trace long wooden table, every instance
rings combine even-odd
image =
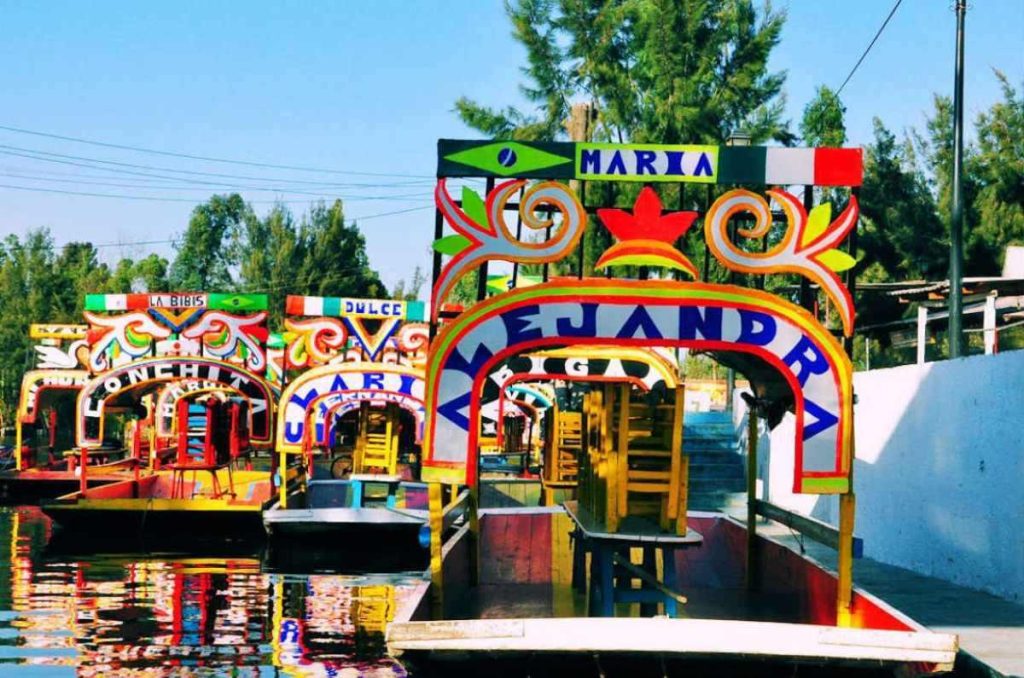
[[[639,602],[644,616],[654,616],[658,604],[663,604],[668,617],[678,617],[678,605],[686,600],[676,589],[677,584],[675,550],[699,547],[703,542],[703,536],[689,528],[684,536],[662,530],[655,522],[641,519],[624,520],[616,533],[605,532],[600,524],[579,507],[575,500],[562,504],[574,524],[573,541],[573,587],[579,589],[584,587],[586,554],[591,553],[588,602],[589,616],[614,617],[616,602]],[[641,548],[643,553],[643,565],[635,565],[630,562],[629,551],[633,548]],[[663,577],[657,576],[657,554],[661,552]],[[635,589],[632,585],[633,578],[641,579],[641,589]]]

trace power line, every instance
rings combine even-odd
[[[172,157],[210,162],[295,171],[347,175],[422,178],[432,178],[428,175],[365,172],[266,163],[195,155],[92,140],[31,130],[4,125],[0,125],[0,130],[102,147]]]
[[[96,163],[121,167],[179,174],[244,180],[249,181],[266,181],[302,184],[311,186],[334,187],[350,187],[354,186],[369,187],[407,186],[425,183],[424,179],[406,182],[397,182],[389,184],[360,184],[314,181],[308,180],[264,177],[178,169],[174,168],[131,163],[44,151],[0,144],[0,153],[40,161],[83,167],[105,171],[135,174],[140,174],[126,170],[118,170],[96,166]],[[158,178],[181,180],[179,177],[163,176]],[[141,176],[158,176],[142,174]]]
[[[188,176],[181,177],[130,171],[104,167],[97,167],[84,163],[59,163],[101,171],[106,174],[93,174],[76,171],[62,172],[43,168],[0,165],[0,171],[20,173],[31,173],[48,177],[84,179],[116,180],[166,185],[168,183],[183,185],[197,185],[232,186],[240,185],[229,181],[207,181],[194,179]],[[397,189],[414,187],[432,188],[426,181],[418,180],[388,183],[370,183],[348,182],[343,183],[325,182],[298,182],[300,186],[312,189],[322,186],[326,189],[345,188],[359,189],[368,188],[393,188]],[[27,154],[17,154],[19,157],[50,162],[56,162]],[[0,154],[16,155],[13,153],[0,150]],[[261,180],[274,182],[274,178],[265,178]],[[288,183],[295,183],[297,180],[284,180]]]
[[[393,195],[346,195],[331,193],[319,193],[276,187],[264,187],[228,184],[218,184],[214,182],[198,182],[229,187],[239,191],[246,191],[295,195],[302,195],[324,199],[333,199],[337,198],[347,201],[374,200],[390,200],[403,201],[411,198],[424,199],[429,198],[431,194],[425,192],[409,193]],[[6,172],[0,172],[0,177],[59,183],[66,183],[152,191],[157,190],[203,190],[204,187],[197,187],[193,185],[156,185],[144,186],[105,181],[94,181],[79,179],[57,178]]]
[[[361,216],[346,216],[346,221],[350,221],[356,226],[359,222],[434,208],[433,205],[422,205],[413,207],[377,213]],[[176,238],[168,239],[133,241],[90,243],[93,248],[128,247],[163,244],[172,244],[176,242]],[[15,245],[0,243],[0,249],[21,249],[25,247],[24,243],[19,243]],[[60,244],[54,243],[54,247],[60,248],[77,241],[71,241]]]
[[[850,80],[874,45],[900,5],[903,0],[896,0],[895,4],[869,44],[835,94],[838,96],[842,91]]]
[[[155,196],[144,196],[124,194],[102,193],[51,188],[23,186],[0,183],[0,189],[20,190],[30,192],[39,192],[79,196],[141,201],[201,203],[204,199],[198,198]],[[252,204],[302,204],[309,203],[309,200],[248,200]],[[405,201],[414,199],[388,196],[377,196],[361,197],[357,196],[347,199],[347,201],[370,200],[398,200]],[[423,195],[422,200],[434,202],[423,194],[419,195]]]

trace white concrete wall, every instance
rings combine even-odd
[[[865,556],[1020,601],[1024,600],[1024,350],[1000,354],[857,373],[854,380],[858,401],[855,411],[856,447],[854,486],[857,497],[856,534],[864,539]],[[792,494],[794,420],[790,414],[771,434],[768,494],[773,502],[837,524],[836,498]]]

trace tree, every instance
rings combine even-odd
[[[528,100],[541,108],[540,116],[523,113],[512,107],[497,111],[482,106],[465,97],[458,99],[455,104],[459,116],[468,125],[492,137],[525,140],[550,140],[559,135],[563,120],[567,114],[568,98],[571,92],[570,77],[563,67],[565,53],[558,43],[560,30],[553,20],[554,5],[551,0],[522,0],[517,6],[506,2],[506,11],[513,26],[513,36],[526,47],[528,65],[522,69],[531,84],[521,86],[521,90]]]
[[[1003,73],[996,71],[1004,97],[976,119],[977,147],[968,166],[968,174],[976,179],[979,185],[974,203],[977,216],[977,224],[972,235],[972,254],[978,260],[987,261],[987,270],[980,265],[976,266],[977,270],[998,274],[1006,246],[1024,244],[1024,94],[1018,94]]]
[[[759,13],[751,0],[511,0],[505,5],[516,39],[527,49],[526,82],[521,89],[532,108],[492,108],[463,97],[456,102],[456,111],[463,122],[489,136],[531,140],[552,140],[565,137],[564,126],[572,100],[590,101],[595,114],[589,136],[593,141],[721,144],[736,132],[748,132],[756,144],[771,139],[790,145],[795,139],[783,117],[782,88],[786,74],[768,72],[767,61],[781,34],[785,14],[767,8]],[[594,262],[610,243],[610,236],[592,220],[584,233],[584,273],[592,274]],[[632,204],[639,187],[621,187],[616,203],[624,208]],[[554,265],[555,274],[579,273],[576,257]],[[661,187],[662,200],[676,204],[680,187]],[[700,257],[697,251],[686,251],[691,258]]]
[[[0,355],[5,356],[0,366],[0,414],[9,422],[16,405],[22,376],[35,362],[28,333],[29,325],[34,322],[75,322],[80,320],[81,300],[74,305],[71,294],[82,288],[75,276],[96,272],[95,252],[91,246],[78,243],[67,247],[58,261],[53,240],[47,229],[34,229],[21,238],[10,234],[0,244],[0,319]]]
[[[85,295],[89,293],[108,291],[111,280],[111,272],[108,266],[99,262],[97,249],[90,243],[82,242],[73,242],[64,246],[53,264],[53,274],[57,287],[53,294],[52,300],[54,307],[52,312],[61,317],[81,317]],[[30,322],[43,322],[49,318],[35,318]]]
[[[279,326],[283,313],[285,298],[289,293],[302,293],[297,284],[296,275],[302,263],[305,252],[305,243],[301,241],[291,213],[284,205],[275,205],[263,219],[252,215],[246,220],[236,239],[234,257],[238,264],[240,291],[267,293],[271,320],[273,326]]]
[[[408,283],[405,279],[400,279],[392,291],[392,298],[397,300],[414,301],[419,299],[420,292],[426,281],[426,277],[423,273],[421,268],[418,265],[414,270],[411,278]]]
[[[953,140],[953,108],[951,98],[936,94],[933,98],[933,109],[926,121],[924,133],[914,130],[910,133],[915,162],[920,165],[935,200],[937,212],[948,242],[951,222],[952,206]],[[970,144],[966,144],[964,150],[963,194],[964,198],[964,269],[967,274],[994,274],[992,260],[985,251],[975,232],[977,221],[974,205],[978,186],[976,179],[968,169],[971,164],[974,151]],[[944,278],[948,276],[948,270],[938,276]],[[948,263],[949,257],[948,250],[945,257]]]
[[[145,258],[134,263],[132,268],[131,291],[162,291],[171,289],[168,279],[168,261],[155,253],[151,253]]]
[[[911,148],[897,143],[894,135],[876,118],[874,122],[874,142],[868,147],[861,198],[861,214],[864,221],[859,245],[864,249],[862,267],[880,266],[885,280],[933,279],[945,277],[948,266],[948,245],[947,232],[940,218],[926,178],[917,166]]]
[[[815,98],[805,107],[800,125],[800,132],[804,145],[812,147],[842,147],[846,140],[846,131],[844,119],[846,109],[836,93],[826,86],[819,86],[816,91]]]
[[[253,218],[252,210],[238,194],[212,196],[210,200],[194,209],[188,226],[180,241],[174,243],[177,254],[171,269],[170,282],[178,291],[218,291],[231,289],[233,285],[231,242],[249,219]]]
[[[739,130],[749,132],[757,143],[771,138],[788,144],[794,139],[782,117],[784,73],[768,73],[767,61],[780,36],[785,14],[767,9],[760,14],[748,0],[519,0],[505,4],[515,37],[527,50],[526,83],[521,89],[536,111],[489,108],[464,97],[456,101],[456,110],[464,123],[490,136],[534,140],[552,140],[562,135],[570,99],[593,101],[598,115],[593,138],[621,142],[720,143]]]
[[[314,205],[304,219],[300,231],[300,236],[303,242],[304,257],[298,270],[297,280],[303,291],[299,293],[323,296],[340,296],[382,298],[388,296],[377,272],[370,267],[364,237],[355,224],[346,225],[341,201],[337,200],[329,207],[323,202]]]

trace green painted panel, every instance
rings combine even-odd
[[[765,147],[721,147],[719,153],[719,163],[718,182],[724,184],[738,184],[747,183],[760,184],[764,183],[767,151]]]
[[[512,141],[471,141],[439,140],[438,145],[438,177],[483,176],[530,178],[572,178],[574,145],[570,143],[531,143]]]
[[[106,294],[86,294],[84,309],[88,311],[101,311],[105,310],[105,302]]]
[[[323,308],[322,313],[326,316],[337,317],[342,315],[342,303],[343,299],[338,297],[324,297],[322,300]]]
[[[264,294],[222,294],[212,293],[208,295],[207,307],[216,310],[249,311],[254,311],[267,310],[268,306],[268,296]]]
[[[406,313],[405,314],[405,320],[415,322],[428,320],[426,312],[426,306],[425,302],[419,301],[407,301],[405,304]]]

